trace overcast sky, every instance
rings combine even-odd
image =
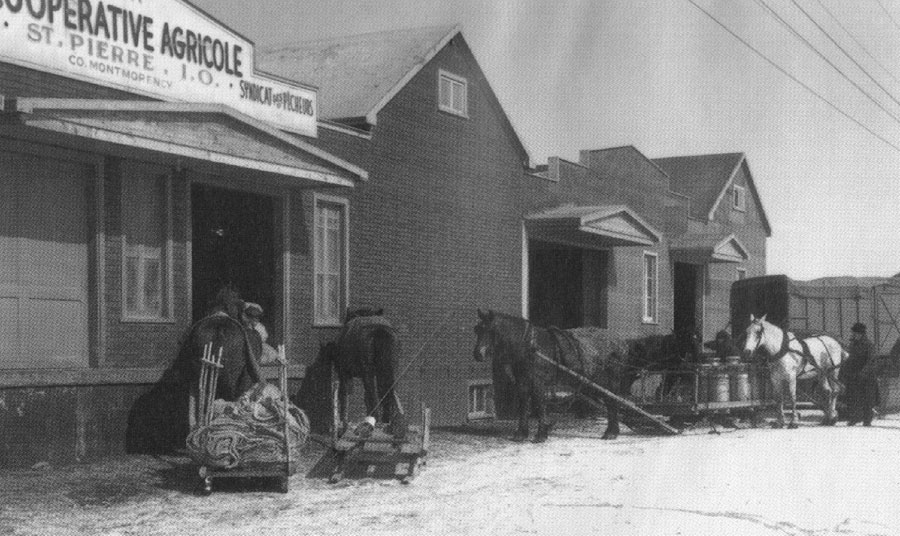
[[[197,5],[260,46],[389,29],[460,23],[465,37],[535,163],[545,163],[549,155],[577,161],[578,150],[633,145],[651,158],[726,152],[745,152],[774,233],[768,243],[768,273],[785,273],[799,279],[836,275],[887,276],[900,272],[900,27],[900,0],[693,0],[759,51],[803,83],[809,90],[779,71],[686,0],[609,0],[497,1],[457,0],[192,0]],[[828,60],[822,58],[765,9],[768,5]]]

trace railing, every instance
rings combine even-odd
[[[646,371],[642,374],[632,387],[631,397],[638,405],[652,407],[656,412],[665,413],[666,407],[682,411],[699,412],[706,410],[721,410],[768,405],[772,403],[772,391],[768,381],[768,372],[764,367],[746,363],[719,365],[698,365],[685,370]]]

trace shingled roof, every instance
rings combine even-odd
[[[692,201],[691,206],[691,215],[700,218],[705,218],[713,207],[718,199],[721,192],[742,160],[744,155],[740,153],[727,153],[727,154],[684,156],[652,159],[670,177],[672,190],[690,197]]]
[[[298,80],[318,86],[319,117],[330,120],[369,119],[369,124],[374,124],[374,114],[424,65],[461,30],[458,25],[376,32],[304,42],[256,51],[256,66],[260,69],[288,79]]]
[[[670,187],[672,191],[691,197],[690,216],[702,219],[708,219],[722,197],[724,191],[740,166],[745,164],[745,155],[741,153],[726,153],[719,154],[658,158],[651,160],[671,178]],[[748,171],[749,186],[760,207],[760,216],[767,233],[772,233],[752,178]]]

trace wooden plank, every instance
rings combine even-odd
[[[664,422],[658,417],[644,410],[629,400],[594,382],[577,372],[551,359],[540,352],[535,350],[535,355],[541,359],[551,364],[555,367],[565,372],[581,383],[601,393],[614,401],[624,410],[641,415],[653,426],[666,433],[672,435],[678,435],[680,431]]]

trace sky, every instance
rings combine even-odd
[[[773,230],[767,244],[767,271],[801,279],[832,276],[889,276],[900,272],[900,9],[900,0],[553,0],[490,1],[466,0],[191,0],[196,5],[262,48],[306,40],[385,30],[458,23],[475,56],[535,164],[545,163],[550,155],[577,161],[579,150],[632,145],[650,158],[743,151]],[[754,51],[709,16],[713,16],[758,52]]]

